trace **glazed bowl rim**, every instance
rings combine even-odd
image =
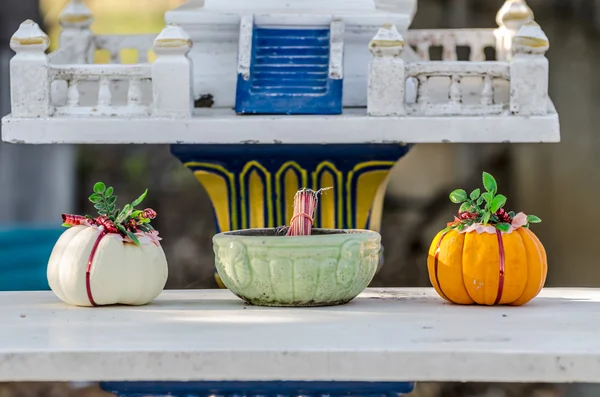
[[[274,241],[304,241],[312,239],[325,240],[334,239],[338,239],[343,236],[350,237],[376,237],[381,238],[380,234],[376,231],[365,229],[347,229],[325,228],[312,228],[313,232],[325,232],[322,234],[314,234],[306,236],[288,236],[284,235],[250,234],[253,231],[258,233],[263,232],[271,232],[280,228],[249,228],[247,229],[242,229],[218,233],[213,236],[213,241],[223,238],[242,239],[258,240],[267,239]]]

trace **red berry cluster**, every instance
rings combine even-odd
[[[511,224],[512,220],[509,214],[502,208],[501,208],[496,212],[496,216],[499,218],[500,222],[507,223]]]

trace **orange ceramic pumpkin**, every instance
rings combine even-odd
[[[478,189],[468,197],[463,190],[456,190],[449,196],[453,202],[462,204],[458,217],[436,236],[431,245],[428,256],[428,270],[431,283],[441,297],[451,302],[459,304],[471,304],[494,305],[498,304],[523,305],[538,295],[545,283],[547,272],[547,259],[544,247],[535,234],[528,228],[528,224],[540,222],[539,218],[505,211],[502,207],[507,200],[503,195],[496,195],[496,183],[492,176],[484,172],[484,185],[487,191],[481,195]]]

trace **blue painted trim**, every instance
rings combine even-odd
[[[329,78],[329,69],[330,35],[329,28],[303,29],[289,29],[259,28],[255,26],[253,32],[250,74],[247,80],[240,74],[237,80],[236,103],[235,110],[239,114],[342,114],[343,80]]]
[[[120,397],[147,396],[163,396],[168,395],[180,397],[215,395],[219,396],[228,395],[234,395],[238,397],[251,396],[267,396],[271,395],[288,396],[324,396],[328,395],[341,396],[345,395],[362,396],[396,396],[413,392],[415,382],[336,382],[284,381],[250,381],[246,382],[226,381],[222,382],[214,381],[206,381],[204,382],[101,382],[100,387],[104,390],[115,394]]]
[[[250,82],[238,76],[235,112],[239,114],[275,114],[298,115],[337,115],[342,114],[343,110],[342,106],[343,84],[343,80],[335,80],[329,79],[326,93],[320,94],[297,94],[289,93],[289,95],[281,94],[255,93],[250,91]]]
[[[59,237],[66,229],[58,225],[17,224],[19,225],[0,227],[0,275],[0,291],[26,291],[49,290],[46,273],[48,261],[54,246]]]
[[[338,169],[345,173],[351,171],[356,164],[372,160],[395,161],[408,153],[412,145],[401,146],[397,144],[207,144],[175,144],[170,146],[171,153],[183,163],[195,161],[202,162],[208,162],[225,167],[229,172],[240,173],[248,161],[255,160],[266,166],[269,171],[273,172],[280,168],[286,161],[295,160],[302,168],[314,170],[322,161],[327,160],[335,164]]]

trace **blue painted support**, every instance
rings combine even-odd
[[[383,201],[389,170],[409,151],[410,147],[393,144],[266,145],[171,145],[171,151],[184,165],[190,169],[209,194],[216,216],[217,232],[251,228],[274,227],[288,224],[293,212],[294,195],[302,187],[317,189],[328,187],[334,188],[321,196],[315,217],[314,227],[368,229],[379,231]]]
[[[57,240],[64,231],[64,228],[52,226],[47,227],[38,225],[20,225],[13,227],[0,227],[0,291],[22,291],[49,290],[46,273],[48,259]]]
[[[172,396],[177,397],[223,397],[227,396],[234,397],[264,397],[268,396],[285,397],[294,397],[298,396],[313,397],[359,396],[364,397],[395,397],[407,394],[413,391],[415,383],[409,382],[311,382],[289,381],[263,381],[259,382],[104,382],[99,385],[103,390],[115,394],[119,397]]]
[[[288,29],[260,28],[254,27],[253,32],[250,74],[248,81],[242,75],[238,75],[235,111],[240,114],[342,114],[342,93],[343,79],[333,79],[329,77],[330,28],[304,29]]]

